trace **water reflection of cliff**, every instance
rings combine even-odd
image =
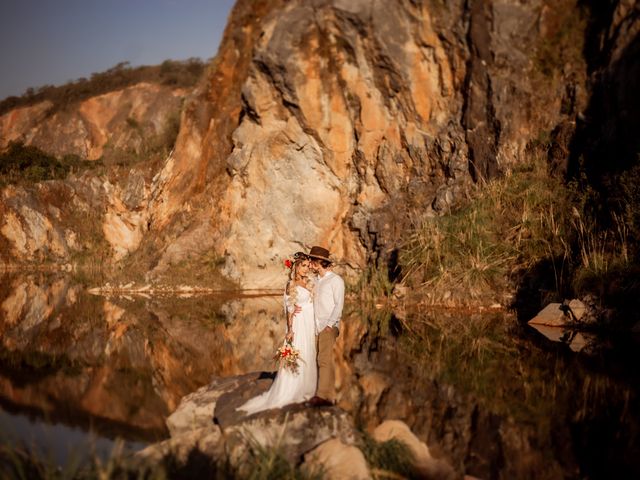
[[[53,420],[97,428],[131,436],[153,437],[164,434],[164,419],[177,405],[181,397],[209,381],[212,375],[232,375],[256,369],[268,369],[274,344],[281,336],[280,304],[278,297],[230,298],[215,297],[147,299],[106,298],[89,295],[69,278],[40,275],[14,276],[0,278],[0,402],[7,410],[28,412]]]

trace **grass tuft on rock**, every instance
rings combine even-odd
[[[403,442],[396,439],[392,439],[382,442],[378,442],[369,435],[364,433],[359,447],[363,453],[368,463],[375,478],[417,478],[417,473],[415,469],[415,459],[413,454],[407,445]]]

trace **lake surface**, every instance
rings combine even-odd
[[[597,478],[640,478],[640,344],[638,337],[628,333],[604,336],[558,329],[538,331],[505,312],[476,314],[426,310],[409,312],[405,319],[379,314],[370,319],[369,333],[351,355],[350,362],[360,366],[360,388],[373,384],[368,397],[361,401],[361,409],[370,417],[404,419],[429,446],[448,453],[457,467],[478,478],[592,479]],[[377,394],[375,410],[369,404]]]
[[[282,336],[281,310],[279,296],[169,296],[165,297],[123,296],[108,297],[92,295],[68,276],[35,274],[31,275],[4,275],[0,280],[0,427],[3,437],[30,445],[34,442],[45,451],[50,446],[56,458],[61,458],[67,442],[73,444],[94,442],[100,451],[110,450],[114,438],[126,439],[128,448],[139,448],[146,443],[164,438],[168,435],[164,420],[177,406],[182,396],[209,382],[212,376],[228,376],[255,370],[273,369],[271,358],[276,339]]]
[[[619,478],[640,472],[638,341],[629,335],[604,339],[555,330],[537,332],[502,312],[480,316],[425,311],[413,312],[403,321],[386,311],[374,314],[352,313],[344,321],[339,381],[346,406],[366,424],[386,418],[402,418],[433,447],[450,453],[471,472],[485,478],[504,478],[523,462],[523,472],[539,472],[535,478],[602,478],[615,471]],[[272,355],[284,332],[280,295],[227,295],[107,296],[93,295],[69,276],[45,274],[0,276],[0,429],[2,440],[32,445],[61,464],[93,450],[105,459],[114,447],[114,439],[124,439],[124,448],[130,452],[167,436],[165,421],[184,395],[209,382],[212,376],[228,376],[273,368]],[[506,447],[516,439],[520,446]],[[498,444],[501,451],[489,451]]]

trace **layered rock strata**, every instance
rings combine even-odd
[[[103,235],[111,243],[110,259],[141,258],[151,280],[205,255],[215,254],[225,275],[244,287],[272,287],[281,282],[281,258],[317,243],[329,247],[348,272],[386,258],[401,244],[407,229],[427,217],[446,213],[464,198],[470,186],[501,174],[529,158],[529,147],[550,137],[551,160],[556,171],[564,172],[576,122],[587,105],[587,65],[580,45],[602,36],[611,47],[601,51],[623,75],[635,75],[632,62],[624,60],[635,50],[636,10],[629,1],[609,2],[611,14],[602,21],[609,30],[588,28],[588,14],[573,15],[579,9],[575,0],[516,2],[509,0],[436,2],[431,0],[390,2],[326,0],[260,1],[241,0],[234,6],[219,51],[205,80],[185,102],[174,152],[146,180],[137,208],[124,210],[120,201],[109,196]],[[88,120],[104,110],[105,115],[90,128],[94,139],[77,150],[88,156],[105,148],[105,132],[118,144],[124,113],[108,112],[112,96],[129,96],[128,90],[92,100],[80,110]],[[9,112],[11,139],[44,129],[46,105],[39,105],[31,112]],[[6,249],[16,254],[22,237],[16,229],[18,212],[0,219]],[[151,104],[131,107],[129,115],[154,110]],[[60,245],[52,240],[50,249],[61,251]]]

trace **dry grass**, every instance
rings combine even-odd
[[[400,259],[404,273],[403,282],[428,295],[434,304],[443,298],[493,300],[508,292],[512,292],[521,278],[539,264],[551,265],[556,297],[585,293],[579,285],[597,283],[597,278],[604,279],[614,269],[624,269],[630,266],[630,235],[627,219],[613,213],[613,224],[605,229],[586,215],[580,204],[580,193],[558,180],[549,176],[543,159],[533,159],[530,164],[519,167],[503,177],[476,187],[467,205],[445,216],[429,218],[416,225],[402,249]]]
[[[509,288],[510,281],[514,272],[529,268],[543,258],[563,259],[568,256],[568,237],[566,213],[567,194],[561,183],[549,178],[543,161],[537,161],[477,188],[466,206],[446,216],[430,218],[415,227],[401,254],[405,282],[433,292],[450,292],[479,297],[488,292],[503,291]],[[558,265],[558,277],[564,267],[561,261]]]

